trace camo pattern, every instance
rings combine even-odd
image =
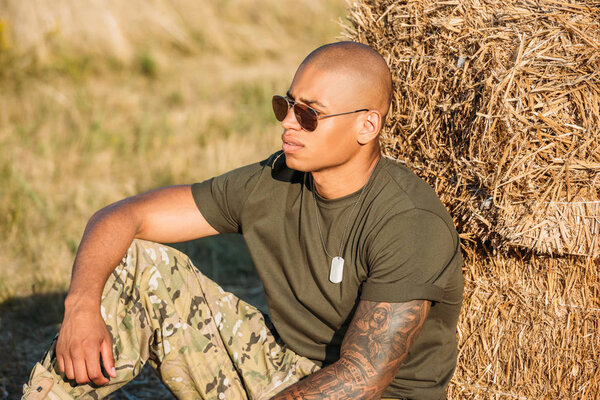
[[[101,311],[113,339],[113,348],[118,376],[105,386],[83,385],[72,386],[58,371],[55,359],[51,350],[42,362],[43,372],[49,372],[61,388],[73,398],[103,398],[134,378],[141,370],[146,360],[155,369],[165,385],[180,399],[267,399],[307,375],[317,371],[319,367],[307,358],[298,355],[280,343],[260,311],[224,290],[199,272],[185,254],[166,246],[136,239],[107,282],[103,292]],[[33,373],[28,386],[35,385]]]

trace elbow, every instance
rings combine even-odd
[[[108,225],[114,229],[125,228],[129,231],[133,231],[138,232],[142,224],[137,214],[131,198],[129,198],[110,204],[95,212],[89,219],[87,229],[101,225]]]
[[[385,390],[394,378],[395,369],[388,364],[388,368],[377,368],[370,361],[361,359],[362,357],[356,357],[352,354],[341,355],[343,356],[335,363],[340,365],[341,369],[346,372],[340,376],[346,376],[348,380],[346,387],[357,389],[352,391],[352,398],[357,399],[379,399]]]

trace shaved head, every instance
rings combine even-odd
[[[356,98],[356,107],[374,109],[378,110],[384,118],[389,110],[392,93],[392,80],[390,71],[383,57],[376,51],[365,44],[347,41],[323,45],[309,54],[300,65],[298,71],[308,67],[348,75],[352,83]]]

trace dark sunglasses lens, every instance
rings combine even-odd
[[[283,121],[285,118],[289,109],[288,103],[284,97],[278,95],[274,95],[272,99],[272,105],[275,116],[278,121]]]
[[[296,103],[294,106],[294,110],[295,116],[299,124],[304,130],[309,131],[315,131],[317,124],[317,119],[315,113],[310,109],[306,106],[301,104]]]

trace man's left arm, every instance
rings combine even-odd
[[[417,300],[401,303],[376,302],[361,300],[356,309],[355,314],[343,339],[339,360],[289,387],[274,397],[273,400],[301,399],[379,399],[386,388],[392,381],[425,322],[431,303],[426,300]]]

